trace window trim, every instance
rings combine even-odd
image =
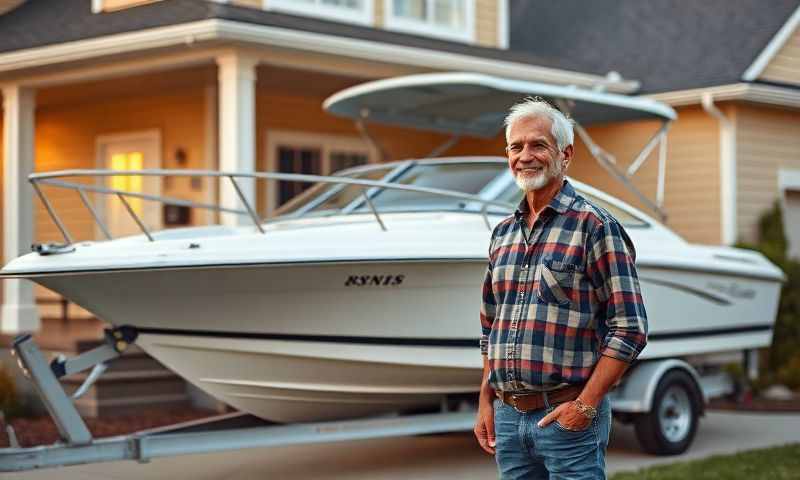
[[[379,163],[379,154],[372,145],[367,144],[364,140],[357,136],[329,134],[306,131],[267,129],[265,133],[266,138],[265,145],[266,171],[271,172],[277,172],[277,147],[283,144],[289,144],[294,147],[301,148],[318,148],[321,152],[321,162],[322,170],[321,175],[329,175],[331,171],[331,163],[330,154],[333,149],[345,149],[365,153],[367,157],[367,164],[374,164]],[[277,208],[279,190],[272,185],[276,181],[267,181],[266,185],[264,209],[268,218],[272,217]]]
[[[442,39],[467,43],[476,43],[476,0],[463,0],[465,3],[465,18],[466,22],[465,29],[462,31],[436,26],[429,21],[420,21],[397,17],[394,14],[394,2],[397,0],[384,0],[384,28],[389,30],[438,38]],[[425,0],[429,2],[432,0]]]
[[[315,0],[315,5],[300,5],[294,0],[263,0],[262,4],[263,10],[270,10],[305,16],[315,17],[340,22],[360,25],[373,26],[375,21],[374,12],[374,0],[363,0],[363,5],[359,12],[343,7],[338,7],[320,4],[319,0]]]

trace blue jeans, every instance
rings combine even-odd
[[[565,429],[555,421],[544,427],[538,427],[537,423],[548,413],[553,410],[554,406],[525,413],[521,413],[499,400],[494,400],[495,418],[496,450],[495,456],[500,477],[504,480],[519,479],[564,480],[589,480],[606,479],[605,470],[605,455],[611,428],[611,411],[608,399],[604,398],[598,407],[598,414],[592,421],[587,429],[580,431],[570,431]]]

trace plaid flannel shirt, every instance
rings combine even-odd
[[[496,389],[506,391],[542,390],[566,383],[575,384],[587,381],[600,354],[632,363],[646,344],[647,320],[634,263],[635,251],[631,241],[620,224],[608,213],[577,194],[566,179],[561,190],[540,214],[526,238],[525,220],[530,209],[524,197],[516,213],[497,225],[492,234],[480,318],[482,328],[481,351],[488,356],[491,368],[489,383]]]

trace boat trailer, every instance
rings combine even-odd
[[[30,334],[24,334],[14,340],[12,352],[25,376],[31,381],[58,429],[62,440],[51,445],[20,447],[12,427],[6,426],[11,447],[0,449],[0,472],[20,471],[123,460],[134,460],[144,464],[154,458],[255,448],[369,439],[473,430],[475,410],[378,417],[352,420],[283,425],[270,423],[248,414],[235,412],[114,437],[94,438],[75,407],[72,400],[86,391],[105,370],[108,362],[120,356],[135,340],[138,332],[132,327],[125,326],[106,330],[104,344],[70,359],[59,357],[48,363]],[[70,399],[57,379],[89,369],[91,373]]]

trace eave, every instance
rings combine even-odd
[[[602,76],[537,66],[525,63],[501,60],[361,39],[218,19],[200,21],[117,34],[0,54],[0,75],[38,68],[166,48],[187,47],[204,42],[242,43],[251,46],[270,46],[358,59],[442,70],[470,71],[539,82],[586,87],[604,86],[606,91],[628,94],[638,91],[639,81],[625,79],[614,83]]]

